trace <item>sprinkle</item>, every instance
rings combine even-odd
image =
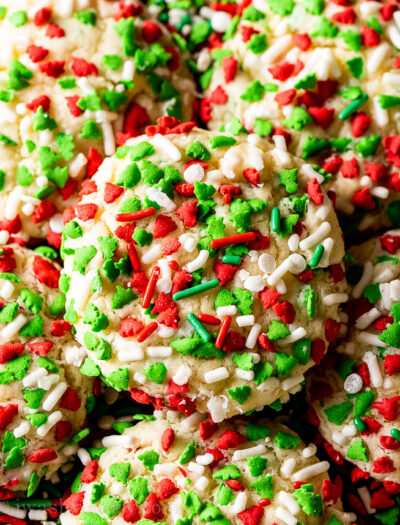
[[[300,241],[299,245],[301,250],[305,250],[309,249],[314,246],[321,241],[330,233],[331,229],[331,224],[327,222],[323,222],[314,232],[306,238]]]
[[[150,303],[156,287],[156,285],[160,275],[160,268],[156,265],[152,270],[149,280],[147,284],[142,303],[142,308],[147,309],[150,305]]]
[[[148,325],[138,334],[137,338],[137,342],[141,343],[147,339],[157,328],[158,327],[158,323],[157,322],[153,322]]]
[[[297,472],[293,476],[293,481],[307,481],[322,473],[326,472],[330,466],[328,461],[323,461],[304,468]]]
[[[204,267],[210,255],[208,250],[200,250],[199,255],[194,260],[187,263],[186,268],[189,273],[192,273],[200,268]]]
[[[203,283],[184,290],[178,292],[173,295],[173,300],[176,301],[190,297],[196,295],[214,288],[218,287],[220,283],[218,279],[214,279]]]
[[[279,233],[280,229],[280,211],[278,207],[274,207],[271,212],[271,230],[276,233]]]
[[[367,351],[363,357],[363,361],[367,364],[370,375],[372,385],[376,388],[380,388],[383,384],[383,380],[379,365],[378,363],[377,356],[370,351]]]
[[[230,305],[226,306],[221,306],[217,307],[216,312],[218,317],[224,317],[228,315],[231,316],[235,315],[237,312],[237,307],[234,305]]]
[[[134,245],[132,242],[128,242],[127,245],[127,250],[130,262],[134,271],[140,271],[141,269],[141,262],[138,255]]]
[[[343,110],[339,113],[339,119],[341,120],[345,120],[351,116],[353,114],[361,107],[365,104],[368,99],[369,98],[367,94],[363,93],[361,96],[352,102]]]
[[[202,322],[208,324],[214,325],[218,325],[222,322],[217,317],[207,314],[200,313],[198,316],[198,319]]]
[[[400,430],[393,428],[390,432],[391,436],[398,441],[400,441]]]
[[[228,333],[231,322],[231,318],[232,317],[229,316],[225,317],[220,326],[220,327],[215,343],[216,348],[222,348]]]
[[[309,263],[310,267],[317,267],[320,262],[324,254],[324,246],[320,244],[316,247],[312,256]]]
[[[372,278],[374,269],[373,264],[370,260],[364,265],[363,272],[361,278],[358,283],[354,286],[352,294],[355,299],[359,299],[362,295],[366,287],[370,282]]]
[[[261,325],[259,324],[255,324],[251,329],[246,340],[245,344],[246,348],[252,349],[254,348],[257,341],[258,336],[261,330]]]
[[[193,313],[189,313],[187,317],[187,318],[189,322],[201,338],[201,339],[207,343],[210,342],[211,338],[211,334],[207,331],[198,319]]]
[[[230,255],[226,255],[222,257],[222,262],[226,264],[236,265],[240,265],[241,263],[241,258],[240,256]]]
[[[215,249],[234,244],[249,242],[255,240],[256,236],[255,232],[248,232],[246,233],[236,234],[236,235],[215,239],[210,242],[211,249]]]
[[[119,222],[128,222],[142,219],[154,215],[156,211],[154,207],[149,207],[135,212],[127,213],[118,213],[115,218]]]
[[[213,370],[209,371],[204,374],[204,379],[207,384],[211,384],[220,381],[229,377],[229,373],[227,369],[224,367],[220,367]]]
[[[323,304],[328,305],[328,306],[347,302],[348,300],[348,294],[344,293],[335,293],[333,294],[329,294],[325,296],[322,298]]]

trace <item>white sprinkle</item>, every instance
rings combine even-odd
[[[275,258],[271,255],[266,253],[262,253],[258,259],[258,265],[261,271],[265,273],[270,274],[276,269],[276,262]]]
[[[306,238],[300,241],[299,245],[301,250],[306,250],[311,248],[319,243],[330,233],[331,229],[331,224],[325,221],[311,234]]]
[[[215,11],[212,16],[211,19],[211,25],[214,31],[221,33],[224,33],[228,28],[230,24],[231,20],[230,16],[229,14],[222,11]]]
[[[263,277],[261,276],[251,276],[247,277],[243,284],[244,288],[252,292],[259,292],[263,290],[265,286]]]
[[[289,250],[293,252],[297,250],[299,245],[299,235],[295,233],[295,234],[290,235],[289,239],[288,240],[288,246]]]
[[[122,79],[125,80],[132,80],[133,78],[134,72],[135,70],[134,61],[129,59],[124,61],[122,73]]]
[[[372,509],[371,506],[371,497],[368,488],[364,486],[357,489],[357,490],[366,510],[368,514],[374,514],[376,511],[376,509]]]
[[[195,488],[200,491],[204,491],[207,487],[209,485],[209,481],[207,477],[203,476],[201,476],[196,482],[194,485]]]
[[[292,45],[292,39],[290,35],[285,35],[272,44],[261,56],[261,61],[265,64],[271,64],[277,59],[281,56],[285,54]]]
[[[349,215],[353,213],[354,213],[355,207],[353,204],[340,197],[337,197],[335,202],[335,206],[336,210]]]
[[[306,334],[306,330],[302,327],[299,327],[294,330],[293,330],[291,334],[284,338],[279,340],[277,340],[278,345],[281,346],[285,346],[299,340],[299,339],[303,338]]]
[[[147,197],[152,201],[156,202],[159,206],[164,208],[168,211],[174,211],[176,208],[176,204],[163,192],[157,188],[151,187],[146,189],[146,193]]]
[[[217,307],[216,312],[218,317],[224,317],[228,315],[231,316],[235,315],[237,312],[237,307],[234,305],[226,305],[228,306],[223,306]]]
[[[342,303],[347,302],[348,298],[348,294],[344,293],[336,293],[332,294],[329,294],[323,297],[322,300],[323,304],[328,305],[328,306]]]
[[[261,330],[261,325],[257,323],[253,326],[252,327],[250,331],[246,340],[245,346],[249,349],[253,349],[257,341],[258,336]]]
[[[220,367],[213,370],[209,371],[204,374],[204,379],[207,384],[211,384],[220,381],[229,377],[229,373],[227,369],[224,367]]]
[[[91,285],[92,279],[90,279],[88,275],[83,275],[78,272],[73,272],[71,280],[70,285],[69,297],[74,300],[73,309],[78,313],[83,312],[86,308],[87,303],[92,293],[91,289]]]
[[[305,164],[301,167],[300,172],[302,174],[310,179],[316,178],[317,182],[320,184],[325,181],[324,180],[324,176],[319,173],[315,170],[311,164]]]
[[[29,387],[33,385],[37,385],[39,379],[47,375],[48,373],[46,369],[42,368],[38,368],[25,376],[22,381],[23,385],[25,388]]]
[[[380,199],[387,199],[389,196],[389,189],[386,188],[381,186],[376,186],[378,187],[374,187],[371,191],[371,194],[376,197]]]
[[[172,348],[167,346],[150,346],[146,348],[146,352],[149,357],[157,357],[161,358],[170,357],[172,354]]]
[[[299,522],[298,521],[294,516],[283,508],[284,507],[279,506],[276,510],[275,514],[276,514],[277,517],[283,521],[288,525],[295,525]]]
[[[355,324],[355,327],[360,330],[366,329],[370,324],[380,317],[381,313],[380,312],[377,308],[372,308],[372,309],[358,317]]]
[[[226,397],[222,396],[213,396],[207,403],[207,407],[211,416],[212,420],[217,423],[221,422],[225,419],[227,403]]]
[[[22,421],[19,426],[15,428],[13,432],[14,436],[17,438],[21,437],[27,434],[29,431],[31,427],[30,423],[27,421]]]
[[[154,467],[154,474],[157,475],[165,475],[170,476],[174,474],[176,469],[176,465],[172,463],[164,463],[162,464],[156,464]]]
[[[329,465],[328,461],[321,461],[309,466],[302,469],[296,472],[293,476],[294,481],[307,481],[321,474],[329,469]]]
[[[197,257],[193,260],[188,263],[187,262],[186,268],[189,273],[191,273],[195,271],[200,268],[204,267],[209,257],[209,251],[207,250],[200,250],[200,251]]]
[[[396,48],[400,48],[400,33],[399,31],[394,24],[390,24],[388,30],[388,35],[392,43]],[[386,75],[389,75],[389,73],[385,73],[383,76],[383,80]],[[400,77],[399,75],[394,75],[394,74],[391,76],[398,76]]]
[[[379,67],[383,62],[387,54],[390,50],[390,47],[388,43],[384,42],[378,46],[373,49],[367,61],[367,71],[370,73],[374,73]]]
[[[207,454],[197,456],[196,458],[196,462],[200,464],[205,466],[210,464],[214,461],[214,457],[212,454],[208,453],[205,453]]]
[[[317,449],[316,445],[312,443],[307,447],[303,449],[302,455],[307,458],[311,457],[315,455],[317,451]]]
[[[372,333],[366,332],[361,332],[356,334],[356,340],[360,342],[366,344],[383,348],[387,346],[384,342],[379,340],[378,335]]]
[[[176,162],[181,161],[182,155],[179,149],[168,139],[164,136],[160,134],[157,134],[153,136],[153,141],[156,147],[159,148],[165,152],[171,160]]]
[[[205,172],[203,167],[199,164],[192,164],[185,170],[183,175],[186,182],[189,183],[193,184],[195,182],[199,182],[203,180]]]
[[[296,462],[295,458],[288,458],[283,462],[280,470],[282,475],[286,477],[289,477],[293,471],[296,466]]]
[[[78,456],[83,465],[85,466],[91,461],[91,457],[89,453],[86,449],[82,448],[79,448],[77,454]]]
[[[144,359],[144,354],[143,350],[139,344],[135,342],[129,340],[129,338],[125,339],[119,336],[119,333],[118,337],[114,337],[113,346],[118,349],[118,359],[125,362],[134,361],[140,361]]]
[[[48,391],[42,403],[42,407],[44,411],[50,411],[53,409],[67,389],[68,385],[63,382],[59,382],[49,393]]]
[[[18,314],[16,318],[5,326],[1,331],[1,337],[6,341],[8,341],[14,337],[22,327],[26,324],[27,320],[27,318],[22,314]]]
[[[371,383],[373,387],[378,388],[382,386],[383,382],[382,374],[381,373],[376,355],[369,351],[363,356],[363,361],[366,363],[369,370],[370,375]]]
[[[247,495],[245,491],[243,491],[238,493],[232,506],[232,510],[234,514],[237,514],[245,510],[247,501]]]
[[[344,389],[347,393],[352,394],[358,393],[361,390],[363,386],[363,381],[361,377],[361,376],[356,373],[352,373],[347,376],[345,381],[344,384]]]
[[[0,502],[0,512],[7,515],[17,518],[22,519],[24,519],[26,515],[26,511],[21,508],[18,508],[12,507],[4,503]]]
[[[280,491],[278,494],[278,502],[283,505],[287,508],[289,512],[295,515],[299,513],[301,509],[294,497],[290,494],[284,491]]]
[[[41,437],[45,437],[50,430],[52,429],[55,424],[59,422],[62,418],[62,412],[58,410],[58,411],[54,412],[50,414],[46,423],[40,426],[37,430],[37,434]]]
[[[373,264],[370,260],[364,265],[362,277],[359,282],[354,286],[352,294],[355,299],[359,299],[364,291],[364,290],[371,280],[373,275]]]
[[[8,299],[13,295],[15,288],[13,284],[9,281],[5,280],[1,280],[2,284],[0,288],[0,296],[4,299]]]
[[[197,242],[195,238],[191,235],[187,233],[183,233],[179,238],[179,241],[186,252],[191,252],[195,249]]]
[[[47,514],[46,510],[35,509],[31,509],[28,514],[28,518],[34,521],[42,521],[47,519]]]
[[[102,439],[102,443],[103,447],[108,448],[113,446],[126,448],[131,446],[132,445],[134,440],[133,436],[125,434],[121,434],[123,435],[115,435],[107,436]]]
[[[253,326],[255,322],[255,320],[254,315],[244,315],[240,316],[237,316],[236,319],[238,326],[242,327],[249,326]]]
[[[289,270],[291,273],[295,274],[299,274],[304,271],[307,265],[305,258],[301,255],[297,253],[295,253],[290,255],[288,259],[290,263]]]
[[[241,368],[236,368],[235,371],[235,376],[246,381],[252,381],[254,378],[254,372],[251,370],[248,371],[240,369]]]
[[[180,424],[183,431],[189,431],[198,426],[201,421],[203,420],[204,416],[201,412],[195,412],[183,420]]]
[[[141,384],[145,384],[147,380],[147,378],[143,373],[139,372],[135,372],[133,376],[134,381],[137,383]]]
[[[372,98],[372,102],[374,119],[378,125],[379,127],[383,127],[387,125],[389,122],[389,115],[387,110],[383,109],[380,105],[379,101],[378,96],[376,96]]]
[[[340,445],[344,445],[347,440],[346,435],[345,437],[341,431],[334,431],[332,434],[332,438],[333,442]]]
[[[103,135],[103,139],[104,149],[105,155],[110,156],[114,154],[116,149],[115,139],[112,125],[109,121],[105,121],[100,124],[102,131]]]
[[[174,524],[180,519],[183,517],[183,509],[182,504],[180,498],[173,500],[169,507],[170,512],[172,520]]]
[[[236,450],[233,455],[233,461],[237,461],[245,459],[249,457],[260,456],[266,453],[267,449],[266,449],[265,445],[261,444],[246,449]]]
[[[187,467],[188,471],[199,475],[201,475],[204,473],[205,467],[197,463],[190,461]]]
[[[286,379],[281,383],[281,387],[283,391],[289,391],[290,389],[304,381],[304,379],[305,379],[303,374],[299,374],[293,376]]]
[[[190,368],[186,365],[181,365],[177,371],[172,377],[172,379],[174,383],[180,386],[181,386],[187,383],[192,374],[192,372]]]
[[[143,255],[141,256],[141,260],[145,265],[150,264],[157,260],[160,257],[161,253],[161,244],[159,244],[153,243],[151,247],[144,251],[143,250]]]
[[[291,262],[290,257],[284,260],[275,270],[268,278],[267,281],[268,285],[273,286],[290,270],[291,266]]]
[[[234,167],[241,165],[241,158],[235,150],[232,148],[227,151],[224,156],[220,161],[220,168],[222,173],[226,178],[231,179],[235,178],[235,174]]]

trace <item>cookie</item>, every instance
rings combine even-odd
[[[176,134],[165,134],[166,126],[148,128],[149,135],[134,139],[118,150],[114,158],[106,159],[92,180],[91,192],[81,198],[63,231],[64,272],[69,284],[66,319],[75,326],[77,340],[87,348],[87,358],[81,370],[89,375],[100,376],[116,390],[131,390],[135,400],[149,403],[152,398],[160,398],[187,414],[197,409],[210,413],[216,422],[236,414],[289,398],[289,394],[299,390],[306,370],[323,357],[327,344],[338,334],[338,303],[346,297],[343,293],[344,273],[340,264],[343,253],[341,235],[331,202],[317,181],[319,174],[285,151],[253,136],[217,134],[197,129]]]
[[[9,234],[27,241],[31,238],[46,238],[52,245],[59,246],[63,211],[76,199],[80,183],[95,172],[104,155],[110,155],[130,137],[140,135],[145,127],[163,114],[190,120],[194,95],[194,83],[185,65],[185,60],[168,30],[151,19],[143,5],[104,0],[79,3],[50,1],[42,3],[19,0],[1,8],[2,52],[0,58],[1,109],[0,162],[0,227],[3,239],[7,240]]]
[[[397,48],[400,43],[399,14],[395,4],[359,1],[343,6],[333,2],[257,0],[243,8],[243,3],[231,11],[231,26],[220,39],[215,38],[208,59],[201,50],[196,64],[204,71],[199,82],[207,87],[202,104],[201,116],[210,129],[218,129],[233,117],[239,118],[247,129],[263,137],[272,134],[284,135],[292,151],[305,159],[316,158],[332,178],[327,188],[337,194],[336,209],[345,217],[352,218],[352,224],[344,228],[364,230],[400,226],[400,210],[398,168],[400,164],[397,116],[400,100],[396,83],[400,80]]]
[[[0,258],[0,416],[1,463],[0,480],[1,499],[8,499],[21,491],[26,491],[28,497],[34,493],[43,475],[48,479],[63,464],[68,462],[78,447],[78,442],[89,432],[85,427],[87,408],[93,405],[92,379],[80,376],[79,367],[83,360],[82,350],[70,335],[71,324],[63,320],[65,298],[59,289],[60,267],[45,256],[53,253],[50,248],[34,251],[15,245],[2,248]]]
[[[68,511],[61,516],[61,525],[122,523],[131,522],[146,523],[150,520],[165,523],[199,523],[208,521],[226,524],[232,520],[245,525],[264,523],[344,524],[349,522],[349,515],[341,512],[340,489],[336,490],[326,474],[330,463],[317,460],[315,444],[305,446],[297,435],[284,426],[262,419],[256,423],[250,419],[220,426],[205,421],[199,422],[198,413],[186,420],[174,417],[139,423],[118,436],[109,436],[102,441],[107,450],[97,459],[87,463],[80,479],[80,486],[64,503]]]
[[[400,249],[400,230],[393,230],[351,249],[347,276],[351,285],[350,302],[345,307],[345,314],[348,318],[348,333],[337,349],[339,355],[334,359],[329,359],[325,368],[311,373],[308,388],[309,399],[317,416],[318,427],[322,435],[337,451],[362,470],[379,480],[400,483],[400,459],[397,452],[400,447],[399,405],[400,365],[400,336],[398,328],[398,311],[400,303],[400,267],[399,263]]]

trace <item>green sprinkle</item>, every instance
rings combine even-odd
[[[241,258],[240,256],[232,255],[224,255],[222,258],[222,262],[226,264],[236,265],[240,265],[241,263]]]
[[[391,429],[390,433],[392,437],[398,441],[400,441],[400,431],[398,429],[392,428],[394,429]]]
[[[349,459],[352,459],[362,461],[367,463],[368,461],[368,455],[366,447],[363,441],[362,440],[358,440],[358,441],[353,442],[347,450],[346,454]]]
[[[173,295],[173,300],[176,301],[190,297],[212,289],[218,287],[220,282],[217,278],[212,280],[193,287],[178,292]]]
[[[211,335],[197,318],[193,313],[189,313],[187,317],[188,321],[199,335],[203,341],[208,342],[211,340]]]
[[[365,429],[366,431],[367,426],[363,420],[361,418],[357,417],[356,419],[355,417],[353,421],[355,428],[361,432],[363,432]]]
[[[323,256],[325,250],[323,245],[318,245],[315,249],[310,261],[310,267],[314,267],[318,266]]]
[[[357,111],[360,107],[364,105],[368,99],[369,98],[367,94],[363,93],[361,96],[348,105],[345,109],[340,112],[339,117],[340,120],[345,120],[348,118]]]
[[[280,211],[279,207],[274,207],[271,212],[271,230],[276,233],[279,233],[280,229]]]

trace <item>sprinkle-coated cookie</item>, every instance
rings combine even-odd
[[[4,2],[0,10],[0,122],[0,230],[5,230],[1,235],[6,241],[9,234],[28,240],[37,237],[46,239],[58,248],[62,226],[61,212],[75,200],[81,181],[95,172],[104,155],[112,155],[117,147],[130,137],[138,135],[159,116],[166,115],[187,119],[191,118],[194,84],[178,46],[167,29],[150,18],[142,4],[102,0],[78,2],[17,0]]]
[[[323,370],[318,369],[311,374],[308,385],[309,399],[317,416],[315,420],[323,437],[339,452],[358,467],[379,480],[400,483],[400,426],[399,422],[400,348],[399,310],[400,304],[400,230],[393,230],[350,250],[347,278],[351,286],[349,303],[345,307],[345,314],[348,318],[348,333],[337,349],[339,354],[336,359],[329,359]]]
[[[78,442],[88,433],[87,429],[83,431],[87,407],[93,404],[92,380],[79,374],[79,366],[83,360],[82,350],[70,335],[71,324],[63,320],[65,297],[60,291],[60,266],[46,257],[52,255],[52,250],[47,248],[40,249],[36,252],[14,245],[2,248],[0,258],[0,368],[0,429],[1,451],[0,493],[2,499],[7,499],[15,491],[27,490],[28,497],[33,494],[42,476],[48,477],[76,451]]]
[[[63,231],[64,273],[69,282],[66,319],[75,326],[77,339],[88,349],[82,372],[95,376],[102,375],[109,385],[119,390],[131,389],[135,400],[148,403],[158,397],[188,414],[195,410],[211,412],[214,422],[280,400],[284,402],[300,388],[306,370],[321,359],[329,342],[334,340],[340,328],[337,311],[339,302],[343,300],[344,271],[341,266],[343,246],[332,203],[316,180],[317,172],[286,152],[255,136],[218,134],[200,130],[185,131],[191,124],[181,124],[182,134],[162,134],[180,126],[171,119],[161,119],[157,127],[148,128],[149,135],[134,139],[118,150],[114,158],[106,159],[92,180],[91,190],[76,205]]]
[[[265,420],[255,422],[249,419],[219,426],[205,421],[199,422],[198,413],[185,420],[176,418],[142,422],[118,436],[109,436],[103,441],[108,451],[86,465],[76,491],[65,502],[68,512],[61,517],[61,525],[97,525],[134,523],[141,525],[157,522],[171,524],[211,523],[224,525],[232,522],[245,525],[272,524],[324,524],[337,525],[349,523],[349,515],[341,512],[340,487],[335,490],[327,474],[329,462],[317,460],[315,444],[305,445],[297,435],[284,426]]]
[[[317,156],[321,166],[332,176],[328,188],[337,194],[336,208],[344,217],[351,216],[352,226],[361,230],[396,227],[400,226],[400,180],[397,172],[400,165],[398,115],[400,100],[398,89],[399,81],[400,12],[395,2],[325,2],[317,0],[256,0],[237,4],[212,3],[213,8],[228,11],[226,5],[232,7],[230,28],[219,38],[214,37],[208,61],[204,49],[198,53],[197,65],[202,69],[201,85],[208,85],[202,104],[201,116],[210,129],[218,129],[233,116],[239,118],[247,129],[263,137],[273,134],[284,134],[291,150],[306,160]]]

